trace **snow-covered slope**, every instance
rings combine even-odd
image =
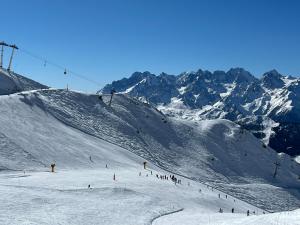
[[[148,72],[141,73],[137,72],[133,74],[129,79],[125,78],[107,85],[100,91],[103,93],[108,93],[113,89],[121,93],[126,93],[131,96],[136,97],[144,101],[154,104],[167,115],[191,120],[214,119],[228,119],[238,123],[250,131],[268,145],[280,152],[284,152],[294,156],[300,154],[300,146],[298,141],[300,132],[300,98],[300,82],[299,78],[281,75],[275,70],[270,71],[262,75],[261,80],[255,77],[246,70],[239,68],[234,68],[226,72],[222,71],[218,71],[212,72],[199,70],[196,72],[182,73],[177,76],[164,74],[157,76]]]
[[[0,167],[7,170],[17,170],[24,169],[45,170],[53,161],[61,168],[102,168],[107,160],[112,164],[132,164],[132,160],[123,160],[125,152],[119,153],[120,149],[126,149],[150,161],[155,165],[166,170],[181,174],[201,182],[207,182],[239,198],[243,199],[263,208],[273,210],[281,210],[299,205],[299,164],[285,154],[279,155],[269,147],[264,147],[262,143],[250,133],[234,123],[227,120],[185,121],[167,117],[149,105],[123,95],[115,95],[111,108],[107,103],[110,96],[103,96],[104,101],[99,100],[98,96],[63,90],[42,90],[25,92],[0,97],[0,138],[1,142]],[[275,178],[273,176],[276,161],[281,165]]]
[[[10,71],[8,71],[2,68],[0,68],[0,95],[3,95],[10,94],[18,92],[25,91],[40,89],[44,89],[48,88],[48,87],[37,82],[20,75]]]

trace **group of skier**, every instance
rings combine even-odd
[[[169,180],[169,179],[174,182],[175,186],[177,184],[182,184],[180,179],[179,179],[174,175],[173,174],[168,176],[166,175],[155,174],[158,179],[165,180]],[[146,169],[147,162],[143,162],[143,168]],[[225,211],[221,208],[219,208],[219,213],[223,213]],[[212,192],[214,190],[214,188],[207,185],[208,190],[210,187]],[[248,209],[246,213],[248,217],[250,215],[250,211]],[[231,210],[231,213],[234,213],[235,211],[235,209],[233,207]],[[117,175],[113,174],[113,180],[116,180],[116,176]],[[221,198],[221,194],[219,192],[218,194],[218,198]],[[91,187],[90,183],[88,186],[88,189],[92,188]],[[228,198],[227,193],[225,196],[226,200]],[[152,175],[153,173],[150,169],[150,174]],[[139,176],[143,175],[141,174],[143,173],[139,172]],[[199,193],[203,192],[201,191],[203,190],[199,189]],[[106,163],[105,167],[108,168],[108,166]],[[148,177],[148,173],[147,172],[146,177]],[[190,184],[188,181],[188,186],[190,186]],[[253,214],[255,214],[255,211],[253,211]],[[90,161],[92,161],[91,159],[90,157]],[[265,212],[262,213],[265,214]],[[235,203],[235,198],[234,201]]]
[[[175,186],[177,184],[181,184],[181,180],[176,177],[173,175],[168,175],[170,176],[164,175],[155,174],[157,175],[155,176],[159,179],[164,180],[169,180],[169,179],[174,182]]]

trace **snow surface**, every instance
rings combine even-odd
[[[258,220],[263,224],[279,224],[276,215],[280,215],[289,224],[297,224],[298,211],[290,212],[289,218],[283,214],[261,215],[265,209],[277,211],[299,207],[298,182],[299,166],[286,154],[278,155],[270,148],[263,148],[261,142],[252,135],[235,124],[226,120],[218,120],[195,122],[189,122],[168,118],[155,109],[148,105],[122,95],[115,95],[111,108],[106,103],[110,96],[104,96],[104,102],[100,101],[96,95],[90,95],[63,90],[40,90],[0,96],[0,180],[0,224],[152,224],[199,224],[199,220],[206,224],[256,224]],[[176,185],[172,182],[156,178],[155,174],[182,174],[182,185]],[[276,179],[272,178],[275,161],[280,161],[281,165]],[[49,166],[52,162],[56,164],[56,173],[49,173]],[[142,163],[146,158],[149,163],[148,171],[142,168]],[[246,216],[247,209],[256,212],[256,215]],[[207,188],[206,184],[213,185],[215,189]],[[236,208],[234,215],[230,212],[232,207]],[[218,213],[219,208],[224,210],[223,214]],[[190,218],[189,222],[184,222],[184,218]],[[115,173],[116,181],[112,180]],[[92,189],[87,188],[90,183]]]
[[[15,73],[11,71],[8,71],[4,69],[0,68],[0,95],[3,95],[10,94],[22,91],[34,90],[39,89],[44,89],[48,88],[48,87],[37,82],[20,75]]]

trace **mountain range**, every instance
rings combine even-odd
[[[107,85],[98,92],[105,94],[110,93],[112,89],[119,93],[126,94],[153,105],[165,114],[169,116],[189,120],[220,119],[228,119],[240,125],[262,140],[264,146],[268,145],[278,152],[283,152],[293,156],[300,154],[300,110],[300,79],[296,77],[283,75],[274,70],[265,73],[259,78],[255,77],[249,72],[242,68],[233,68],[226,72],[218,70],[213,72],[200,70],[193,72],[185,72],[178,75],[170,75],[163,72],[158,76],[149,72],[135,72],[128,78],[124,78]]]

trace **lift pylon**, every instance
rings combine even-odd
[[[0,42],[1,49],[0,64],[0,68],[4,67],[3,66],[3,58],[4,46],[9,46],[9,45],[2,41],[3,42]]]
[[[12,61],[15,49],[17,50],[19,48],[15,45],[10,45],[8,46],[12,48],[12,53],[10,58],[9,65],[7,70],[10,71],[11,69]]]

